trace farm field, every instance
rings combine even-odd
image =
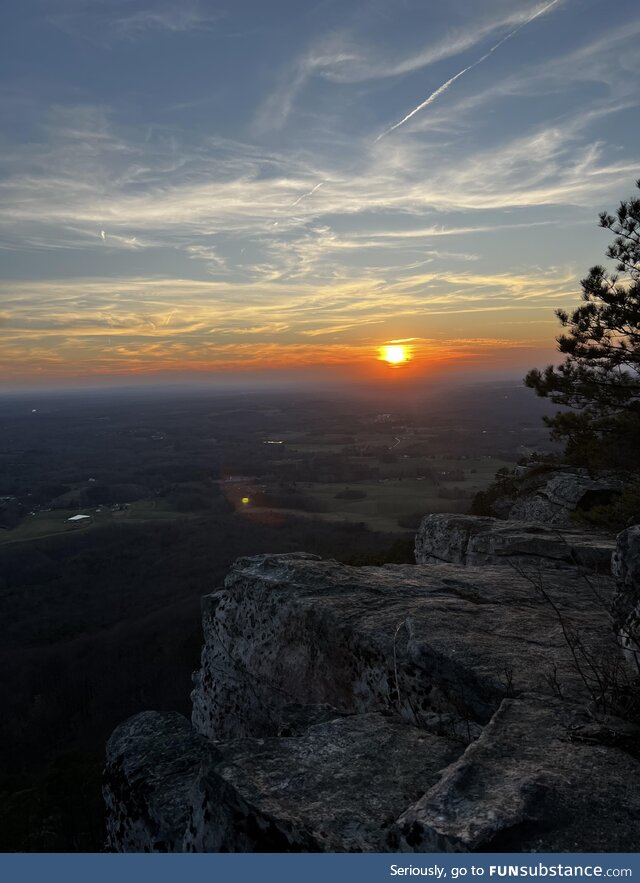
[[[115,523],[121,524],[160,521],[164,522],[189,517],[189,513],[178,512],[171,509],[165,501],[141,500],[128,504],[128,508],[115,511],[107,508],[97,511],[88,507],[78,510],[63,509],[37,512],[24,518],[18,526],[11,530],[0,531],[0,545],[36,540],[64,533],[84,532]],[[90,520],[75,522],[69,522],[69,518],[78,514],[90,515]]]
[[[290,507],[268,506],[269,486],[264,487],[266,502],[254,507],[249,485],[236,491],[238,499],[245,494],[248,502],[241,507],[247,512],[269,511],[297,515],[329,521],[362,522],[371,530],[393,531],[414,529],[418,516],[438,512],[467,512],[474,493],[485,487],[492,479],[497,469],[510,465],[505,461],[492,458],[467,459],[416,458],[383,465],[385,478],[347,482],[301,482],[296,485],[296,490],[311,507],[297,509]],[[462,473],[464,477],[458,480],[450,480],[448,476]]]

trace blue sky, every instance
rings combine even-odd
[[[139,2],[135,0],[10,0],[4,5],[0,74],[0,374],[3,385],[124,376],[187,376],[192,372],[366,370],[381,343],[402,339],[412,347],[415,370],[519,370],[551,356],[556,327],[553,309],[575,303],[587,267],[602,261],[610,237],[597,227],[597,214],[630,195],[639,172],[640,5],[634,0],[546,0],[310,2]]]

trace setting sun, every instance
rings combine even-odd
[[[380,348],[381,359],[390,364],[397,365],[408,361],[409,357],[408,347],[401,345],[387,345]]]

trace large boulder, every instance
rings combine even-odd
[[[415,548],[417,564],[429,564],[443,562],[473,566],[500,564],[529,570],[538,567],[579,567],[604,573],[610,573],[612,554],[615,544],[613,539],[605,535],[572,528],[559,528],[531,522],[505,521],[497,518],[467,515],[435,514],[424,517],[416,535]]]
[[[237,560],[221,590],[203,599],[204,643],[201,668],[194,681],[192,721],[196,731],[213,740],[277,733],[279,709],[291,702],[306,704],[327,703],[346,713],[361,713],[374,710],[396,710],[412,723],[424,724],[426,714],[456,715],[459,722],[487,723],[504,697],[527,691],[550,691],[549,679],[554,671],[567,696],[584,694],[584,686],[562,631],[570,628],[580,632],[585,647],[593,653],[611,637],[607,615],[595,594],[611,599],[611,577],[593,575],[588,585],[576,570],[546,569],[527,577],[503,566],[466,567],[447,564],[420,566],[349,567],[307,555],[265,555]]]
[[[123,851],[278,852],[323,851],[383,851],[398,816],[437,782],[441,771],[460,756],[465,747],[451,738],[439,736],[380,713],[342,717],[336,712],[329,721],[309,725],[295,736],[237,740],[211,745],[194,734],[187,720],[177,715],[146,712],[122,724],[108,742],[105,784],[108,811],[110,847]]]
[[[539,522],[549,525],[560,526],[570,526],[572,522],[572,514],[577,510],[587,511],[594,506],[609,503],[624,490],[624,482],[621,478],[613,477],[592,478],[582,470],[572,471],[560,471],[546,474],[530,483],[532,489],[521,493],[511,507],[508,514],[508,519]]]
[[[640,525],[635,525],[618,534],[616,547],[612,560],[612,572],[616,581],[616,591],[613,603],[614,616],[625,653],[635,672],[640,674]]]
[[[184,849],[198,851],[265,851],[380,852],[386,849],[387,838],[399,815],[420,795],[437,783],[441,771],[462,753],[464,746],[450,738],[436,735],[379,712],[338,718],[309,727],[303,734],[295,737],[234,740],[222,748],[223,760],[205,769],[195,797]],[[212,824],[209,820],[216,818],[222,823]]]

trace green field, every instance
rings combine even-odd
[[[153,521],[164,521],[190,517],[189,513],[177,512],[168,507],[164,500],[140,500],[129,504],[127,509],[115,511],[105,507],[99,512],[89,506],[79,510],[62,509],[36,513],[25,517],[18,526],[11,530],[0,531],[0,545],[33,540],[64,533],[90,530],[113,523],[139,523]],[[90,515],[91,521],[69,522],[68,519],[77,514]]]
[[[473,495],[487,486],[493,478],[497,469],[511,464],[492,458],[465,459],[413,458],[409,460],[402,459],[380,468],[386,477],[378,480],[327,483],[315,482],[298,483],[298,488],[305,496],[318,502],[323,511],[315,512],[273,508],[277,512],[330,521],[364,522],[370,530],[391,531],[403,530],[397,519],[418,513],[427,514],[442,512],[467,512]],[[367,495],[362,500],[337,499],[335,495],[348,490],[356,490]],[[464,471],[464,480],[450,481],[442,474],[453,470]],[[442,491],[464,491],[465,497],[461,499],[451,499],[440,496]],[[433,474],[440,487],[431,478],[415,476],[422,470]]]
[[[273,512],[327,521],[363,522],[370,530],[389,531],[412,530],[398,521],[411,515],[441,512],[468,512],[472,496],[491,482],[497,469],[511,464],[491,457],[469,459],[402,455],[403,441],[394,448],[394,460],[388,463],[381,462],[378,457],[349,457],[352,462],[373,463],[381,478],[343,482],[297,482],[297,490],[318,505],[302,509],[274,507]],[[23,542],[74,531],[86,531],[110,524],[157,522],[196,517],[203,512],[186,512],[173,509],[167,497],[137,500],[115,511],[109,506],[57,509],[36,512],[23,518],[15,529],[0,531],[0,544]],[[295,446],[286,445],[286,452],[339,452],[343,447],[321,437],[316,441],[295,442]],[[255,489],[243,483],[234,484],[224,483],[224,494],[239,507],[242,496],[251,496]],[[362,500],[337,499],[335,495],[348,490],[356,490],[366,495]],[[92,520],[74,523],[67,520],[75,514],[88,514]],[[278,490],[262,483],[260,488],[268,497],[270,490],[277,499]],[[381,434],[375,436],[378,444],[394,437]],[[464,475],[460,480],[451,480],[451,473]],[[206,487],[200,490],[206,495]],[[357,443],[364,444],[360,437]]]
[[[410,479],[388,480],[361,483],[356,484],[316,484],[305,489],[308,494],[326,506],[326,513],[320,513],[319,517],[328,517],[332,520],[364,521],[371,530],[395,531],[399,529],[398,518],[419,512],[425,514],[441,511],[467,511],[469,502],[465,500],[443,500],[438,498],[437,490],[429,480]],[[357,500],[336,499],[336,494],[342,491],[356,488],[368,495],[363,499]]]

